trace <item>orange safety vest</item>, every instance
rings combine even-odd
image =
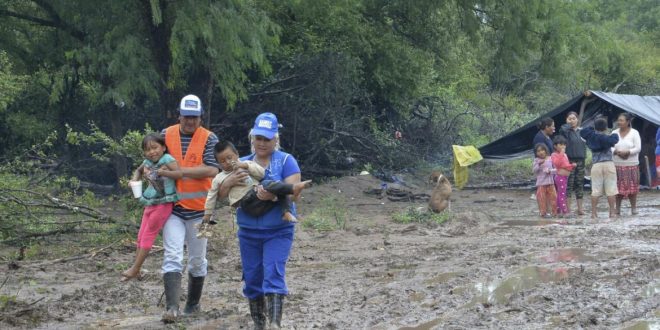
[[[166,130],[165,138],[168,151],[176,160],[180,167],[195,167],[203,165],[203,158],[205,146],[208,138],[211,133],[210,131],[200,127],[195,131],[186,152],[185,159],[182,154],[180,131],[180,124],[169,126]],[[212,181],[211,177],[196,179],[194,178],[184,177],[176,181],[176,187],[179,198],[177,205],[189,210],[203,211],[205,207],[206,196],[211,187]]]

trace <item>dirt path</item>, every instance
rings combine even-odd
[[[397,224],[392,221],[392,214],[410,207],[411,203],[391,202],[364,195],[362,191],[380,184],[375,178],[349,177],[310,189],[301,205],[303,214],[308,214],[324,196],[341,195],[351,214],[346,230],[322,232],[298,228],[287,276],[291,293],[285,305],[284,326],[293,329],[436,329],[511,328],[535,329],[568,328],[619,329],[658,329],[660,325],[660,192],[648,191],[640,195],[640,215],[595,223],[586,218],[574,219],[567,225],[538,220],[534,201],[529,199],[530,191],[494,190],[456,192],[453,197],[451,220],[439,226],[424,224]],[[167,328],[158,321],[162,308],[156,306],[162,294],[162,282],[158,273],[162,251],[149,258],[146,267],[152,273],[144,281],[118,283],[118,272],[133,256],[130,248],[121,248],[89,258],[54,264],[18,263],[19,268],[5,272],[8,281],[0,288],[1,295],[18,294],[17,301],[0,322],[0,327],[34,327],[44,329],[95,328]],[[202,300],[204,313],[168,328],[211,329],[248,328],[248,309],[241,292],[241,276],[237,246],[229,225],[225,225],[224,239],[217,239],[209,245],[210,273]]]

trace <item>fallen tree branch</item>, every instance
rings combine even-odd
[[[26,208],[26,212],[30,213],[31,208],[40,207],[52,209],[64,209],[74,213],[78,213],[99,220],[104,220],[110,222],[116,222],[111,217],[100,211],[94,208],[84,205],[68,202],[52,196],[48,194],[25,189],[4,189],[0,189],[0,202],[13,202]],[[40,198],[40,200],[30,199],[23,199],[18,197],[16,193],[22,193],[31,196]]]

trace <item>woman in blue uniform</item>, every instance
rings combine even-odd
[[[237,211],[238,235],[244,281],[243,293],[249,299],[251,316],[255,324],[255,329],[263,329],[266,324],[266,313],[271,328],[279,328],[281,324],[283,300],[288,291],[285,280],[285,270],[293,241],[295,224],[282,220],[282,211],[279,204],[263,216],[253,217],[245,213],[239,207]],[[278,119],[273,113],[262,113],[257,117],[249,135],[253,154],[240,159],[254,161],[265,169],[265,179],[280,181],[292,184],[299,183],[301,179],[300,169],[297,162],[293,156],[279,150]],[[242,184],[247,175],[246,171],[234,171],[223,183],[220,189],[220,198],[226,197],[231,187]],[[264,200],[275,200],[276,196],[258,186],[258,198]],[[294,217],[296,211],[294,203],[292,210]]]

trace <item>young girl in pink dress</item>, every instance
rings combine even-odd
[[[536,157],[533,164],[533,170],[536,177],[536,185],[537,189],[536,194],[536,198],[538,205],[540,217],[547,218],[555,216],[557,211],[557,196],[553,179],[553,175],[554,171],[547,147],[544,143],[537,143],[534,150]]]
[[[571,172],[575,168],[576,164],[574,163],[570,163],[565,152],[567,141],[565,137],[559,135],[554,138],[553,141],[555,151],[551,157],[552,163],[557,172],[554,178],[555,185],[557,192],[557,202],[558,216],[562,218],[568,216],[567,193],[567,188],[568,178]]]

